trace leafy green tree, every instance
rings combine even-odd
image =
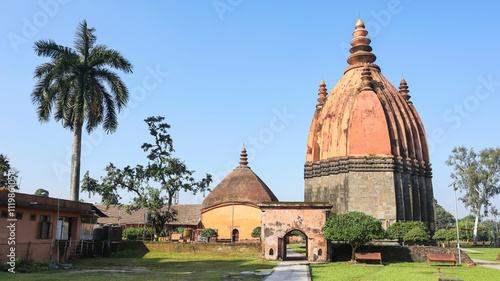
[[[495,229],[494,240],[496,244],[496,240],[497,241],[500,234],[499,229],[499,227],[500,223],[499,223],[497,218],[500,216],[500,212],[495,208],[497,207],[493,207],[491,208],[490,209],[490,214],[494,217],[495,227]],[[499,255],[500,257],[500,254]]]
[[[178,227],[174,229],[173,232],[175,234],[183,234],[185,229],[184,227]]]
[[[445,210],[442,206],[438,204],[437,199],[436,201],[434,198],[436,218],[435,216],[436,222],[436,228],[437,230],[442,229],[446,229],[447,226],[452,225],[455,223],[455,219],[453,215],[449,212]]]
[[[403,238],[403,240],[406,242],[410,241],[417,242],[422,242],[427,241],[429,240],[428,236],[427,231],[419,227],[418,227],[411,229]]]
[[[498,223],[496,221],[489,219],[484,221],[483,221],[482,225],[486,234],[485,240],[491,241],[495,241],[495,240],[497,236]]]
[[[473,225],[475,221],[475,216],[471,214],[468,215],[460,219],[459,218],[459,223],[460,222],[464,223],[464,227],[469,228],[473,227]],[[481,223],[481,219],[480,217],[478,222]]]
[[[41,189],[37,189],[34,194],[34,195],[39,196],[45,197],[49,197],[49,191],[48,191],[44,189],[40,188]]]
[[[447,232],[449,232],[445,229],[440,229],[436,231],[433,236],[432,239],[443,242],[442,243],[442,246],[445,247],[444,241],[447,240]]]
[[[457,233],[455,228],[451,228],[447,231],[446,236],[446,240],[449,241],[456,241],[457,239]],[[465,232],[461,230],[459,230],[460,239],[462,240],[464,239],[464,235],[463,235]]]
[[[463,241],[469,241],[473,239],[473,232],[469,230],[465,229],[464,225],[463,223],[459,223],[459,230],[460,240]],[[451,227],[448,231],[447,241],[448,240],[456,240],[457,238],[456,228],[455,227]]]
[[[14,189],[18,190],[19,188],[17,180],[19,171],[12,169],[8,158],[6,155],[0,154],[0,188],[2,187],[7,188],[9,187],[8,180],[9,182],[9,177],[14,177],[15,181],[16,179],[16,184],[14,185]]]
[[[208,229],[205,229],[200,232],[200,236],[208,238],[208,239],[210,243],[211,238],[216,237],[218,237],[218,235],[216,231],[210,228],[206,228]]]
[[[453,167],[454,171],[451,176],[455,181],[455,187],[466,193],[460,199],[470,211],[474,213],[475,217],[474,230],[473,235],[475,244],[477,241],[479,220],[482,213],[487,214],[488,209],[491,205],[491,199],[500,193],[500,148],[487,148],[480,151],[477,155],[472,148],[470,150],[464,147],[455,147],[445,164]],[[484,206],[484,212],[481,211]]]
[[[105,132],[110,133],[116,130],[118,123],[116,110],[120,111],[127,104],[129,97],[128,89],[119,76],[108,68],[118,69],[126,73],[132,73],[132,64],[117,51],[96,43],[95,29],[87,27],[87,23],[84,19],[79,25],[76,32],[74,44],[74,49],[57,44],[52,40],[40,40],[35,43],[34,50],[38,56],[50,58],[50,62],[44,63],[35,68],[34,77],[38,80],[31,95],[32,101],[37,107],[37,114],[40,122],[49,122],[52,112],[57,123],[61,120],[63,127],[73,131],[73,139],[71,169],[71,200],[78,201],[79,197],[82,128],[85,124],[86,131],[90,133],[102,123]]]
[[[101,195],[101,203],[106,205],[108,209],[110,204],[120,204],[121,196],[114,192],[114,189],[106,188],[105,183],[101,184],[96,180],[90,177],[88,170],[84,176],[82,182],[82,191],[89,191],[89,199],[92,194],[97,194]],[[110,170],[112,174],[116,172],[115,169],[117,168],[111,163],[105,168],[109,176]],[[113,182],[109,182],[106,184],[113,184]]]
[[[335,241],[348,241],[352,248],[352,260],[355,261],[355,253],[356,249],[364,245],[374,239],[381,239],[385,237],[385,232],[380,221],[372,217],[361,212],[350,212],[338,215],[334,213],[330,214],[323,228],[323,236],[328,239]]]
[[[251,235],[251,237],[256,238],[261,238],[261,227],[255,227],[252,232]]]
[[[417,228],[424,230],[427,234],[428,230],[427,227],[422,223],[424,222],[416,221],[410,221],[406,222],[398,222],[394,223],[388,227],[387,232],[387,234],[390,238],[405,241],[404,238],[412,229]]]
[[[9,161],[9,160],[6,155],[0,154],[0,187],[7,187],[8,185],[8,173],[11,168]]]
[[[161,232],[165,223],[174,221],[178,211],[171,208],[173,198],[178,191],[189,191],[195,194],[207,190],[212,180],[211,175],[207,174],[202,180],[196,181],[193,176],[194,171],[188,169],[184,162],[177,158],[172,157],[173,147],[173,141],[167,131],[170,127],[167,123],[163,123],[164,117],[148,117],[145,121],[154,140],[152,143],[144,143],[141,147],[147,154],[149,162],[146,166],[138,165],[134,168],[127,166],[122,169],[117,168],[111,163],[105,168],[107,175],[101,178],[101,183],[91,178],[87,172],[84,177],[82,189],[90,194],[98,194],[102,196],[102,201],[108,203],[116,198],[120,199],[119,190],[125,190],[135,195],[132,199],[132,204],[127,206],[127,212],[135,211],[142,208],[146,208],[150,212],[157,234]],[[150,185],[152,181],[156,186]]]
[[[154,229],[149,227],[144,229],[143,227],[131,227],[124,229],[122,233],[122,237],[127,239],[128,240],[139,240],[145,237],[151,238],[154,234]]]

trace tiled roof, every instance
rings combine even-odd
[[[127,225],[130,224],[142,224],[144,221],[144,214],[147,210],[145,208],[135,211],[130,214],[126,213],[126,208],[124,205],[120,207],[119,205],[109,205],[109,209],[106,209],[106,205],[96,204],[94,205],[109,217],[107,218],[99,218],[98,222],[102,224],[118,224],[118,223]],[[201,204],[180,204],[176,205],[172,205],[171,208],[178,211],[177,218],[176,216],[177,221],[169,223],[169,225],[197,225],[201,220]],[[121,219],[119,220],[120,215]]]

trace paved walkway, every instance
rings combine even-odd
[[[309,268],[309,263],[304,256],[290,249],[287,249],[287,260],[279,263],[273,268],[273,273],[264,280],[267,281],[311,281],[310,273]]]
[[[500,270],[500,262],[491,261],[478,259],[471,259],[479,266],[481,266],[494,269]],[[484,253],[483,252],[474,250],[466,249],[460,249],[466,252],[480,253]]]
[[[485,260],[476,259],[472,259],[477,265],[489,268],[496,269],[500,270],[500,263],[498,262],[491,261]]]
[[[466,249],[461,248],[462,251],[469,252],[478,253],[482,253],[484,252],[474,250]]]

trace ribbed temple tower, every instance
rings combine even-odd
[[[320,83],[319,96],[309,134],[304,173],[306,202],[330,202],[338,212],[359,211],[369,214],[382,221],[385,228],[397,221],[423,221],[433,233],[435,226],[432,177],[427,141],[423,125],[410,97],[406,81],[402,79],[398,91],[381,73],[380,67],[374,63],[377,57],[373,54],[364,24],[360,18],[355,26],[351,43],[350,55],[347,59],[349,66],[344,70],[344,75],[328,95],[324,81]]]

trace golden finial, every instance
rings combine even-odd
[[[356,21],[355,29],[361,28],[365,28],[365,26],[362,20],[359,18],[357,22]]]

